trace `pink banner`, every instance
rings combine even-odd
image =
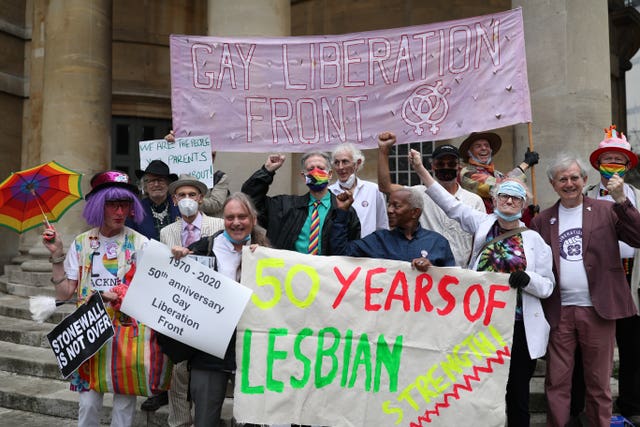
[[[178,136],[210,135],[213,148],[222,151],[251,152],[299,152],[331,149],[333,145],[347,141],[361,144],[361,148],[377,148],[377,133],[388,130],[394,132],[400,142],[449,139],[480,131],[531,121],[531,113],[521,8],[507,12],[441,23],[386,30],[327,36],[272,38],[231,38],[171,35],[171,58],[173,124]]]

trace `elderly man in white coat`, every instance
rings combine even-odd
[[[160,240],[171,249],[175,247],[187,247],[201,238],[212,235],[216,232],[224,229],[224,219],[206,216],[201,211],[201,206],[208,189],[206,185],[191,176],[183,174],[175,181],[170,184],[169,191],[179,209],[181,217],[175,222],[161,229],[160,234]],[[193,422],[191,414],[190,403],[187,399],[187,394],[189,378],[186,362],[180,362],[174,366],[169,393],[169,412],[168,423],[170,427],[182,427],[191,426]]]
[[[457,220],[464,230],[474,235],[470,268],[479,271],[490,271],[510,273],[509,284],[518,292],[509,374],[506,393],[507,421],[509,426],[529,427],[529,383],[536,365],[536,359],[545,354],[548,341],[550,327],[544,316],[540,298],[548,298],[553,290],[555,281],[552,269],[553,262],[551,249],[537,232],[527,229],[520,220],[527,198],[527,189],[523,183],[514,179],[507,179],[496,185],[493,196],[495,209],[491,214],[483,213],[459,201],[434,180],[422,163],[421,154],[411,149],[410,163],[427,188],[426,192],[449,217]]]

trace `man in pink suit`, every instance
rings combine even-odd
[[[583,195],[588,173],[580,160],[562,155],[547,170],[547,175],[560,200],[533,219],[531,225],[553,249],[553,269],[557,284],[551,296],[542,302],[546,317],[551,327],[547,356],[547,370],[545,384],[548,405],[547,426],[564,427],[569,420],[571,381],[576,346],[582,351],[586,390],[586,412],[591,426],[609,427],[612,410],[610,379],[612,372],[616,319],[633,316],[636,312],[620,258],[618,239],[634,247],[640,247],[640,214],[625,195],[623,179],[615,173],[607,184],[607,188],[615,203],[593,199]]]

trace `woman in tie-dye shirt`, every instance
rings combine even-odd
[[[473,247],[469,265],[473,270],[509,273],[509,284],[517,293],[517,306],[515,316],[513,340],[511,351],[511,362],[506,392],[507,420],[510,426],[529,426],[529,383],[536,365],[536,359],[545,355],[549,333],[549,325],[544,316],[540,300],[551,295],[554,285],[551,249],[537,232],[527,229],[520,220],[527,200],[527,188],[520,180],[508,178],[496,184],[491,194],[495,210],[489,214],[478,211],[460,202],[435,181],[423,165],[420,154],[412,150],[410,157],[411,163],[427,188],[426,192],[449,217],[457,220],[461,225],[462,229],[474,235]]]

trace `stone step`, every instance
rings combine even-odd
[[[20,319],[31,320],[31,314],[29,310],[29,299],[25,297],[0,293],[0,315]],[[66,304],[57,308],[55,313],[47,320],[48,323],[57,324],[61,322],[63,318],[75,310],[75,306],[72,304]],[[0,277],[0,285],[3,283]]]
[[[49,348],[49,344],[46,335],[53,329],[54,325],[49,323],[40,324],[29,320],[10,317],[0,315],[0,341],[30,346],[38,347]]]
[[[77,425],[78,407],[78,393],[69,390],[68,382],[63,381],[20,375],[0,370],[0,410],[5,409],[23,411],[48,417],[57,417],[53,420],[74,420],[73,425]],[[164,406],[155,412],[146,412],[139,409],[146,397],[138,397],[136,414],[133,426],[138,427],[146,426],[151,427],[167,426],[168,406]],[[233,403],[231,398],[227,398],[223,406],[223,418],[222,427],[230,427],[236,425],[232,417],[232,407]],[[104,403],[100,419],[101,424],[109,425],[112,406],[112,397],[111,393],[105,393]],[[17,424],[6,424],[0,421],[0,425],[19,425]],[[65,426],[70,424],[56,424],[56,426],[61,425]],[[31,426],[31,424],[22,424]]]
[[[9,294],[24,297],[36,296],[41,295],[55,297],[55,291],[50,282],[47,286],[40,286],[42,287],[15,283],[8,281],[6,282],[0,283],[0,291]]]
[[[49,427],[53,426],[60,427],[76,427],[78,423],[76,419],[64,418],[51,416],[8,408],[0,407],[0,417],[3,426],[17,426],[40,427]],[[100,426],[108,426],[108,424],[103,424]]]
[[[51,275],[51,270],[50,265],[48,267],[49,271],[24,271],[21,269],[13,269],[8,272],[7,277],[9,283],[18,283],[40,288],[53,288],[53,287],[50,281]]]
[[[0,341],[0,370],[25,375],[54,379],[62,379],[61,374],[52,350],[50,348],[36,347],[8,342]]]

